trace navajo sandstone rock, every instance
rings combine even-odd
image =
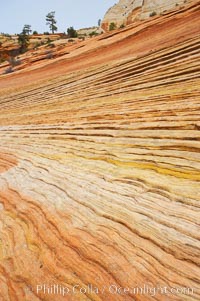
[[[24,69],[0,77],[0,301],[200,301],[200,230],[199,226],[200,206],[200,56],[199,49],[200,41],[199,30],[200,24],[199,11],[200,5],[197,1],[191,7],[156,18],[132,24],[123,30],[104,34],[66,49],[67,53],[59,58],[35,63],[30,60]],[[70,293],[66,295],[49,293],[43,289],[36,291],[44,284],[48,287],[55,285],[69,288]],[[152,288],[142,294],[129,291],[125,294],[109,289],[113,284],[119,288]],[[100,289],[98,294],[87,288],[88,284]],[[166,294],[159,291],[159,287],[167,288]],[[75,293],[71,293],[75,285]]]
[[[188,3],[193,1],[191,0],[137,0],[120,0],[119,2],[109,9],[105,15],[101,25],[102,29],[108,30],[110,22],[114,22],[119,28],[122,24],[126,25],[131,23],[136,20],[140,20],[147,19],[153,13],[160,14],[164,12],[184,4],[187,2]]]

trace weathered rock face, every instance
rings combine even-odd
[[[122,32],[109,33],[88,42],[81,48],[72,50],[68,58],[57,59],[53,63],[25,69],[18,72],[0,77],[0,294],[0,301],[156,301],[200,301],[200,259],[199,255],[200,173],[200,141],[199,42],[199,3],[185,10],[129,26]],[[127,288],[124,293],[117,288]],[[62,295],[64,287],[66,295]]]
[[[143,4],[144,1],[142,0],[137,0],[133,1],[129,0],[120,0],[120,1],[108,10],[103,19],[101,25],[102,29],[107,30],[108,30],[110,22],[111,23],[115,23],[117,27],[120,27],[122,25],[126,25],[127,23],[127,21],[130,17],[132,15],[135,13],[135,17],[138,16],[139,12],[141,12],[141,8]]]
[[[113,22],[118,27],[129,24],[137,20],[143,20],[148,18],[152,15],[160,14],[164,12],[174,8],[178,9],[180,5],[184,5],[197,0],[167,0],[169,1],[162,0],[120,0],[119,2],[109,9],[105,15],[101,25],[102,29],[107,30],[109,29],[109,24]]]
[[[92,33],[94,32],[98,34],[102,33],[102,30],[98,27],[93,26],[95,27],[86,28],[78,29],[77,32],[79,36],[88,36]]]

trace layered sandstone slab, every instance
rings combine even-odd
[[[109,30],[109,24],[113,22],[118,27],[129,24],[137,20],[143,20],[147,19],[152,16],[161,14],[170,10],[179,9],[184,6],[189,4],[187,3],[198,2],[195,0],[167,0],[169,1],[161,0],[119,0],[119,2],[117,3],[107,11],[102,21],[101,27],[105,30]]]
[[[10,75],[3,76],[0,80],[1,91],[0,100],[0,300],[54,301],[82,301],[87,300],[120,301],[139,300],[179,301],[200,300],[199,240],[200,192],[200,155],[199,151],[200,105],[199,81],[200,69],[199,4],[180,12],[131,26],[123,31],[105,35],[87,43],[83,49],[75,49],[68,58],[57,60],[53,63],[25,69]],[[142,294],[129,290],[126,294],[116,293],[112,285],[125,288],[143,287],[156,288],[156,293],[152,290]],[[66,296],[50,293],[40,287],[44,284],[50,286],[68,287],[70,291]],[[100,290],[95,293],[91,286]]]

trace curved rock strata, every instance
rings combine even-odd
[[[167,13],[169,11],[178,10],[185,7],[189,4],[197,2],[196,0],[166,0],[168,1],[162,0],[119,0],[118,3],[114,4],[106,13],[101,23],[101,28],[107,32],[111,23],[115,23],[115,27],[119,28],[122,26],[127,25],[139,20],[144,20],[154,16]]]
[[[170,300],[187,301],[200,299],[200,259],[199,255],[200,177],[200,133],[200,100],[199,96],[200,56],[199,50],[200,38],[198,31],[200,23],[198,16],[199,5],[174,16],[144,23],[141,31],[133,26],[114,36],[103,35],[113,53],[113,60],[106,56],[106,47],[94,48],[75,57],[74,61],[61,61],[33,71],[25,71],[1,77],[0,116],[0,301],[40,301],[85,300],[106,301],[153,300],[166,301]],[[154,42],[157,46],[150,51],[144,49],[140,56],[135,55],[142,47],[143,36],[147,30],[150,36],[156,23],[160,22]],[[146,286],[146,293],[134,293],[133,288]],[[92,66],[86,63],[98,53],[98,61]],[[82,66],[76,69],[75,61],[81,55]],[[112,291],[116,287],[127,288],[126,293]],[[64,286],[71,291],[64,296],[60,293]],[[114,52],[117,44],[119,48],[118,54]]]

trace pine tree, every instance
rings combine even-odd
[[[27,34],[28,35],[32,32],[31,27],[31,25],[25,24],[23,28],[23,32]]]
[[[27,50],[29,43],[29,37],[30,29],[30,25],[24,25],[22,32],[19,34],[18,35],[18,42],[20,46],[20,52],[22,53],[26,51],[27,51]]]
[[[55,19],[55,11],[53,11],[49,13],[46,15],[46,25],[49,25],[50,30],[52,33],[53,35],[56,30],[57,32],[57,26],[55,25],[57,22]]]

